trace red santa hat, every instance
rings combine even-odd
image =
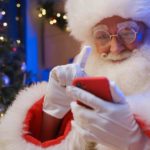
[[[77,40],[82,41],[87,41],[89,38],[91,34],[91,28],[103,19],[109,17],[115,16],[116,15],[125,18],[131,18],[131,19],[144,22],[146,25],[150,27],[150,0],[67,0],[66,5],[66,10],[68,17],[68,25],[71,31],[71,35],[73,35]]]

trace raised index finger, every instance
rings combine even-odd
[[[78,65],[82,68],[84,68],[88,58],[92,50],[91,46],[84,46],[80,53],[77,57],[77,61],[76,59],[75,63],[80,64]]]

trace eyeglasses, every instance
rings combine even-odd
[[[136,40],[137,36],[138,31],[137,33],[134,28],[123,28],[119,30],[118,30],[117,34],[111,34],[107,31],[103,30],[97,30],[94,32],[93,30],[93,35],[95,40],[102,46],[106,46],[112,39],[112,37],[116,37],[118,41],[122,43],[123,44],[127,45],[132,43]]]

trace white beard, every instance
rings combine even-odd
[[[116,82],[116,83],[121,89],[124,93],[126,95],[131,95],[139,92],[143,92],[149,89],[150,89],[150,46],[146,45],[145,45],[140,48],[135,51],[137,52],[133,52],[131,56],[126,60],[120,63],[112,63],[107,61],[101,60],[100,56],[97,52],[96,54],[96,50],[93,50],[87,61],[85,68],[85,71],[88,75],[93,76],[104,76]]]

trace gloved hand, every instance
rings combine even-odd
[[[93,108],[93,110],[85,108],[84,106],[81,106],[74,102],[71,103],[71,109],[73,113],[74,121],[72,121],[72,126],[76,129],[78,133],[82,135],[84,139],[90,142],[93,142],[100,143],[109,147],[113,149],[124,150],[145,150],[145,149],[147,138],[141,131],[134,118],[127,103],[123,94],[122,93],[114,84],[110,83],[110,88],[114,103],[104,101],[103,99],[99,98],[88,92],[83,90],[76,87],[71,86],[67,87],[67,91],[68,95],[74,99],[79,100],[83,103]]]
[[[80,58],[79,62],[76,62],[76,64],[71,64],[59,66],[55,67],[50,73],[49,78],[48,85],[46,93],[44,100],[43,106],[43,110],[44,112],[53,116],[60,119],[64,117],[64,116],[70,109],[70,103],[72,100],[71,98],[66,95],[66,86],[70,85],[71,84],[73,79],[77,77],[81,77],[86,76],[86,75],[83,69],[91,50],[91,47],[87,46],[84,46],[82,50],[83,53],[81,58]]]
[[[50,73],[49,78],[48,85],[46,93],[44,100],[43,107],[43,111],[55,117],[60,119],[64,117],[65,114],[69,111],[70,107],[70,103],[72,100],[71,98],[66,95],[66,86],[71,84],[72,80],[76,77],[80,77],[85,76],[85,73],[81,67],[80,69],[80,66],[76,64],[68,64],[66,65],[65,65],[54,67]]]

